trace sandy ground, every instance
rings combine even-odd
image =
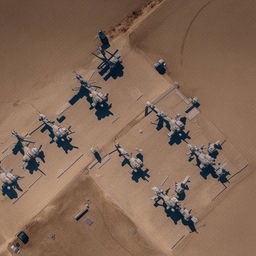
[[[153,195],[151,189],[154,185],[159,187],[166,180],[162,187],[164,189],[170,188],[170,195],[174,195],[174,183],[183,180],[188,174],[191,178],[191,182],[185,198],[181,200],[181,204],[186,207],[193,210],[193,214],[199,218],[200,222],[195,228],[205,225],[204,216],[211,206],[217,195],[223,191],[224,185],[219,182],[213,177],[209,175],[204,178],[204,176],[196,165],[194,161],[190,162],[186,156],[187,148],[186,142],[195,145],[206,145],[209,141],[224,140],[225,138],[219,130],[201,114],[200,114],[191,121],[187,120],[186,125],[186,129],[189,133],[190,138],[185,139],[185,141],[169,141],[167,135],[168,130],[164,127],[158,131],[153,123],[157,119],[153,113],[146,117],[142,116],[138,118],[140,121],[126,133],[121,135],[116,139],[128,152],[132,152],[135,156],[138,152],[136,149],[142,149],[143,160],[145,165],[144,169],[148,169],[148,176],[144,177],[143,173],[129,173],[130,167],[121,163],[124,160],[115,153],[110,154],[110,159],[103,165],[96,166],[91,173],[95,180],[127,214],[133,221],[151,237],[156,241],[160,248],[164,249],[167,255],[170,254],[176,243],[181,239],[189,237],[193,228],[189,227],[188,223],[182,221],[176,216],[165,210],[161,206],[155,207],[150,199]],[[174,116],[176,112],[183,113],[187,108],[187,104],[173,91],[158,103],[157,107],[166,113],[170,116]],[[243,161],[242,156],[226,141],[217,159],[218,162],[228,162],[230,174],[235,174]],[[233,180],[225,186],[233,186]],[[110,153],[113,149],[113,144],[108,150]],[[233,151],[231,155],[229,151]]]
[[[202,105],[202,112],[206,114],[249,161],[252,170],[255,165],[255,152],[254,133],[256,126],[255,112],[256,108],[255,101],[255,57],[256,52],[254,48],[256,38],[254,32],[256,24],[255,15],[256,6],[255,1],[242,1],[238,0],[220,1],[167,1],[137,29],[131,37],[134,44],[141,49],[154,60],[160,57],[166,59],[170,74],[176,80],[180,81],[183,90],[187,96],[198,96]],[[255,245],[250,238],[255,237],[255,226],[252,221],[254,214],[252,206],[255,175],[251,175],[248,179],[237,186],[230,194],[206,219],[212,227],[206,227],[204,231],[187,242],[185,248],[177,255],[252,255],[252,251],[255,251]],[[241,237],[248,237],[245,243],[240,241]]]
[[[13,236],[17,231],[43,208],[53,198],[56,193],[68,183],[72,177],[81,171],[93,158],[89,150],[93,146],[101,147],[115,137],[116,133],[124,127],[138,114],[144,110],[145,99],[151,99],[163,91],[168,86],[168,82],[161,77],[151,74],[152,67],[136,53],[131,51],[127,48],[130,54],[125,57],[125,49],[123,59],[126,64],[126,68],[124,78],[106,81],[108,87],[103,89],[110,92],[111,96],[109,101],[113,104],[111,110],[113,114],[99,120],[95,114],[95,110],[89,110],[89,105],[85,98],[80,100],[65,113],[66,119],[61,125],[67,126],[71,124],[76,133],[72,135],[72,145],[79,148],[73,148],[66,153],[62,148],[58,148],[55,143],[50,143],[50,138],[47,131],[43,132],[39,130],[32,134],[31,139],[36,141],[38,145],[42,144],[45,155],[45,163],[40,163],[40,168],[46,175],[42,175],[39,171],[34,171],[30,173],[26,170],[21,170],[18,168],[21,164],[21,154],[13,155],[8,155],[9,150],[6,153],[7,157],[2,161],[2,166],[7,169],[16,166],[14,173],[25,177],[18,182],[24,191],[10,194],[12,201],[7,197],[4,197],[2,202],[1,223],[3,235],[6,239]],[[147,66],[133,79],[134,66],[133,61]],[[39,125],[35,111],[30,112],[34,116],[34,120],[23,131],[30,131]],[[79,160],[67,173],[59,178],[58,177],[62,172],[79,158]],[[14,138],[9,137],[4,147],[6,147],[14,142]],[[149,83],[145,84],[141,82],[145,74],[149,79]],[[55,116],[55,112],[49,112],[45,113],[53,120]],[[10,213],[12,214],[12,218],[17,218],[17,221],[9,223]],[[17,196],[21,196],[23,192],[26,192],[26,194],[16,202]],[[76,82],[70,79],[74,88],[76,86]],[[69,87],[70,93],[69,99],[74,95]],[[81,134],[85,134],[84,139],[81,141]],[[129,86],[131,79],[134,82]],[[160,87],[154,87],[156,83]],[[104,130],[101,129],[104,124]],[[36,181],[35,185],[32,184]]]
[[[68,1],[36,1],[30,0],[22,2],[1,0],[0,5],[1,14],[0,23],[0,30],[1,40],[0,45],[1,51],[0,55],[1,59],[1,94],[0,98],[1,106],[0,116],[1,124],[1,129],[0,142],[4,141],[8,133],[10,129],[21,127],[32,121],[32,115],[27,111],[32,105],[43,112],[48,104],[54,109],[66,99],[69,86],[67,79],[73,76],[72,72],[88,64],[92,59],[90,52],[95,50],[97,45],[96,34],[99,29],[105,30],[115,25],[127,15],[147,2],[146,0],[133,1],[125,0],[121,2],[117,0],[105,1],[82,0]],[[5,129],[9,130],[5,133]]]
[[[100,255],[128,255],[155,255],[162,256],[161,252],[154,249],[151,243],[143,238],[135,225],[125,215],[118,207],[111,202],[110,198],[107,198],[89,175],[82,174],[78,182],[74,182],[38,215],[26,229],[26,231],[31,237],[29,244],[22,247],[22,255],[30,256],[35,255],[68,255]],[[84,215],[78,222],[73,217],[83,208],[85,203],[89,198],[90,204],[89,212]],[[94,223],[89,226],[85,221],[89,219]],[[54,233],[55,239],[50,238]]]
[[[62,247],[65,241],[80,241],[82,235],[89,243],[83,241],[88,253],[95,255],[153,255],[161,255],[160,250],[169,255],[178,238],[184,239],[173,249],[176,255],[188,255],[250,255],[255,248],[252,241],[255,236],[251,204],[255,195],[251,192],[255,181],[255,174],[247,176],[255,165],[253,135],[255,129],[254,68],[254,12],[256,7],[254,2],[230,1],[172,1],[167,0],[141,24],[137,25],[132,35],[126,34],[112,42],[112,49],[119,48],[125,68],[122,77],[105,81],[96,73],[94,78],[104,91],[110,93],[111,111],[100,120],[94,110],[89,110],[89,104],[84,98],[76,102],[65,114],[64,126],[72,125],[76,133],[72,135],[74,148],[66,153],[54,143],[49,143],[48,131],[36,130],[31,137],[43,146],[46,162],[40,164],[41,171],[28,172],[19,168],[21,155],[8,155],[8,149],[0,158],[7,156],[1,164],[5,169],[16,167],[15,171],[25,178],[19,181],[22,191],[14,191],[1,199],[0,219],[1,231],[0,237],[1,251],[19,230],[33,219],[38,220],[29,225],[28,232],[32,232],[31,244],[24,248],[25,255],[40,255],[42,248],[49,249],[53,255],[60,255],[51,248],[55,247],[70,256],[73,247]],[[13,128],[24,134],[38,127],[36,111],[44,112],[50,119],[56,118],[56,111],[74,95],[71,89],[77,85],[72,73],[75,69],[85,76],[99,63],[91,58],[90,52],[96,48],[95,32],[100,28],[108,30],[133,10],[143,5],[147,1],[126,1],[96,2],[87,0],[61,3],[27,1],[23,9],[13,2],[1,1],[1,23],[9,26],[1,26],[0,32],[3,39],[0,44],[2,61],[1,128],[1,150],[7,147],[15,140],[8,135]],[[171,86],[171,78],[180,81],[182,91],[189,96],[199,96],[202,114],[187,124],[193,144],[203,144],[220,138],[227,140],[219,157],[220,162],[228,161],[232,176],[249,160],[249,167],[230,182],[226,191],[215,200],[215,196],[224,188],[214,177],[202,178],[197,167],[186,161],[186,145],[185,141],[169,146],[165,128],[157,132],[150,122],[156,120],[152,114],[144,118],[144,108],[146,100],[153,100]],[[192,183],[184,204],[193,210],[200,220],[197,229],[199,233],[189,233],[188,227],[179,221],[176,225],[161,207],[154,208],[150,200],[151,186],[158,185],[168,176],[166,187],[184,178],[188,174],[192,176]],[[134,151],[136,147],[143,148],[143,154],[150,176],[148,181],[131,179],[128,166],[121,166],[121,161],[116,153],[111,153],[102,164],[90,169],[91,175],[100,188],[89,178],[80,180],[82,170],[94,160],[88,152],[91,146],[99,146],[103,155],[113,151],[113,144],[117,139],[130,151]],[[97,221],[91,226],[75,226],[72,217],[88,195],[97,202],[92,207],[92,217]],[[186,104],[173,92],[157,105],[171,116],[185,110]],[[157,75],[151,64],[160,57],[166,58],[170,77]],[[54,242],[48,237],[56,227],[57,238]],[[63,234],[65,230],[73,230],[78,235]],[[243,245],[239,243],[241,236],[249,237]],[[72,192],[77,190],[78,201],[73,200]],[[61,210],[63,218],[55,217]],[[108,240],[108,246],[99,242]],[[82,188],[85,184],[89,186],[88,190]],[[107,211],[102,212],[102,204]],[[92,229],[89,234],[86,229]],[[44,240],[41,244],[41,234]],[[49,221],[51,226],[45,225]]]

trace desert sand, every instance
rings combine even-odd
[[[135,45],[147,53],[154,60],[161,57],[166,60],[171,76],[181,84],[182,90],[188,96],[198,96],[203,106],[202,110],[221,130],[249,161],[250,170],[253,171],[255,167],[255,147],[254,132],[256,128],[255,112],[256,108],[255,93],[255,69],[256,52],[254,47],[256,40],[254,31],[256,25],[255,14],[256,6],[255,1],[247,1],[231,0],[229,1],[167,1],[136,30],[132,36]],[[255,227],[253,223],[254,209],[254,189],[256,177],[252,174],[232,190],[228,196],[206,218],[210,226],[188,241],[184,249],[177,255],[253,255],[255,248],[253,240],[255,236]]]
[[[150,242],[145,240],[134,225],[117,206],[112,203],[110,198],[107,198],[90,176],[83,174],[80,178],[79,182],[75,182],[51,203],[37,216],[33,219],[31,224],[27,228],[33,236],[28,246],[24,246],[23,253],[25,255],[80,255],[102,255],[103,251],[105,255],[164,255],[154,249]],[[78,221],[73,218],[85,205],[86,197],[91,199],[89,212]],[[85,223],[88,219],[93,220],[92,224]],[[43,246],[38,246],[39,242]],[[54,239],[51,238],[54,234]]]
[[[14,168],[17,174],[25,177],[19,182],[23,191],[14,191],[9,195],[1,196],[0,225],[0,253],[8,256],[7,246],[22,228],[32,237],[29,244],[22,247],[23,255],[61,255],[198,255],[251,256],[255,250],[254,200],[255,194],[254,187],[256,178],[254,172],[256,147],[252,136],[256,127],[255,112],[256,108],[254,83],[255,79],[255,15],[256,4],[252,1],[230,0],[224,1],[178,1],[166,0],[159,4],[152,4],[141,10],[148,1],[67,1],[57,2],[27,1],[21,5],[18,1],[4,1],[0,2],[1,16],[1,90],[0,133],[2,166],[7,169]],[[64,126],[72,125],[76,133],[72,135],[74,148],[67,152],[50,142],[46,131],[37,130],[30,136],[44,149],[46,162],[40,164],[40,170],[29,172],[20,169],[20,154],[14,155],[7,150],[14,141],[9,132],[14,128],[24,135],[38,127],[37,112],[43,112],[54,121],[58,109],[75,95],[71,89],[79,85],[73,78],[73,71],[78,71],[85,77],[98,65],[98,61],[90,54],[98,45],[96,34],[99,29],[107,30],[111,38],[111,50],[120,49],[125,71],[118,79],[109,78],[106,82],[96,71],[93,77],[105,93],[109,92],[112,105],[109,113],[100,119],[96,111],[90,110],[88,103],[84,98],[75,103],[65,114]],[[165,127],[156,132],[154,115],[144,116],[145,102],[155,100],[167,90],[172,89],[157,105],[171,116],[185,111],[187,104],[173,86],[174,79],[180,82],[182,92],[186,97],[198,96],[201,104],[199,115],[185,124],[190,134],[188,140],[168,144]],[[232,178],[223,193],[223,185],[211,177],[203,178],[195,165],[187,161],[185,155],[187,150],[185,142],[200,145],[219,139],[225,141],[219,160],[228,163]],[[192,180],[189,190],[183,202],[199,219],[195,232],[184,222],[177,220],[161,207],[153,207],[151,186],[163,184],[164,177],[168,178],[162,187],[166,189],[189,174]],[[135,149],[143,148],[143,156],[149,175],[147,179],[129,174],[129,166],[123,165],[113,146],[118,141],[130,152],[136,153]],[[88,198],[92,201],[90,212],[78,222],[73,220],[73,216]],[[160,58],[166,59],[168,71],[163,77],[156,73],[152,64]],[[98,145],[104,158],[102,163],[95,163],[88,149]],[[85,223],[86,218],[92,218],[95,222],[90,226]],[[50,238],[52,233],[56,234],[56,240]]]

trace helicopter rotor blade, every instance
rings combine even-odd
[[[91,54],[93,55],[104,62],[106,61],[106,59],[101,57],[100,57],[94,53],[92,52]]]
[[[79,91],[81,87],[74,87],[76,88],[72,88],[72,91]]]
[[[98,89],[102,89],[102,87],[94,85],[91,85],[90,87]]]

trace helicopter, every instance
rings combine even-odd
[[[154,192],[155,196],[154,196],[150,199],[154,200],[155,203],[158,203],[159,200],[162,200],[164,205],[168,211],[169,209],[173,212],[174,212],[179,209],[179,201],[175,196],[171,197],[167,195],[167,191],[162,190],[155,186],[156,187],[152,187],[152,191]]]
[[[36,161],[36,157],[40,157],[42,145],[38,148],[35,147],[31,148],[28,147],[29,144],[32,143],[34,144],[35,142],[28,140],[24,137],[19,134],[14,130],[10,133],[17,138],[17,142],[16,146],[19,143],[21,146],[23,157],[22,162],[23,160],[23,169],[27,167],[31,162]]]
[[[229,163],[225,163],[223,164],[216,169],[215,172],[218,177],[219,182],[220,181],[223,181],[225,177],[231,174],[227,171],[226,172],[226,167],[228,164]]]
[[[168,137],[170,138],[174,136],[175,134],[179,134],[184,130],[185,126],[183,122],[180,120],[183,118],[180,114],[176,114],[175,118],[170,118],[169,120],[170,128],[170,132],[168,133]]]
[[[198,222],[198,219],[191,214],[192,210],[189,210],[183,207],[180,207],[179,211],[183,217],[184,220],[188,222],[192,221],[194,224]]]
[[[54,121],[52,121],[48,120],[46,116],[40,113],[39,114],[39,121],[41,121],[49,128],[53,135],[53,141],[58,142],[62,142],[69,141],[72,139],[68,137],[71,134],[75,132],[71,131],[71,126],[70,126],[67,128],[56,125]]]
[[[169,134],[168,132],[168,137],[171,138],[176,134],[181,135],[185,127],[185,125],[181,120],[185,118],[179,114],[176,114],[175,118],[170,118],[163,112],[158,109],[153,103],[147,102],[146,104],[147,108],[149,108],[156,113],[156,115],[158,118],[158,127],[161,128],[163,123],[165,123],[168,130],[170,130]]]
[[[193,156],[195,156],[199,163],[199,167],[202,169],[207,167],[215,165],[215,159],[208,154],[203,151],[203,147],[199,147],[193,146],[190,144],[188,144],[188,148],[190,152],[186,154],[188,154],[190,155],[190,159],[193,159]]]
[[[167,128],[170,129],[170,121],[168,117],[165,113],[161,111],[152,103],[148,101],[147,103],[146,101],[147,110],[148,108],[150,109],[154,112],[156,113],[158,124],[157,123],[158,129],[158,130],[162,128],[163,124],[164,123],[165,123]]]
[[[98,53],[92,52],[92,54],[96,57],[101,60],[101,62],[98,66],[97,68],[101,71],[98,72],[102,75],[108,71],[109,71],[108,75],[104,78],[105,80],[112,75],[113,77],[121,76],[123,72],[122,71],[123,69],[121,57],[117,50],[113,53],[110,52],[103,47],[99,47],[98,49]]]
[[[119,152],[120,156],[124,157],[128,162],[130,166],[131,166],[133,170],[130,172],[136,172],[140,170],[141,170],[141,169],[144,165],[141,159],[140,159],[136,157],[136,158],[132,156],[132,153],[130,154],[121,147],[119,143],[115,144],[115,147],[118,152]]]
[[[83,89],[86,94],[91,100],[92,101],[91,106],[93,108],[100,107],[104,107],[108,105],[107,100],[108,102],[108,95],[110,94],[106,93],[98,92],[97,89],[101,89],[101,87],[100,86],[92,85],[96,83],[94,82],[89,82],[90,78],[88,81],[83,78],[80,74],[76,73],[75,72],[75,77],[80,83],[80,87],[73,88],[72,90],[81,92]]]
[[[212,143],[208,143],[207,152],[208,150],[209,155],[213,156],[217,156],[219,148],[220,149],[222,149],[222,146],[220,141],[219,140],[217,141]]]
[[[14,188],[18,188],[20,191],[20,188],[17,183],[17,181],[22,177],[13,174],[13,169],[9,170],[11,171],[5,171],[0,165],[0,179],[2,183],[3,183],[2,188],[3,191],[8,190],[10,190]]]
[[[182,195],[184,195],[186,189],[188,189],[187,183],[191,182],[190,181],[190,176],[186,176],[184,180],[183,181],[178,183],[176,181],[175,184],[175,192],[177,193],[178,197],[182,197]]]
[[[97,36],[101,42],[101,47],[105,49],[109,48],[110,46],[109,40],[105,33],[104,32],[100,30],[97,35]]]

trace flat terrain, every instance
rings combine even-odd
[[[144,13],[131,28],[125,27],[147,1],[79,1],[57,3],[27,0],[22,6],[16,2],[4,1],[0,3],[2,13],[0,21],[2,77],[0,102],[1,106],[0,117],[1,166],[5,169],[14,168],[14,173],[22,177],[18,182],[21,189],[14,189],[0,199],[0,254],[9,255],[6,248],[20,230],[24,228],[30,237],[30,242],[22,248],[23,255],[134,255],[196,255],[251,256],[255,248],[254,204],[255,160],[255,146],[253,134],[256,128],[254,90],[255,75],[255,17],[256,5],[254,1],[231,0],[223,1],[166,0],[155,10],[149,5]],[[219,139],[225,143],[217,158],[217,163],[227,162],[231,179],[223,185],[212,175],[203,175],[195,161],[187,161],[187,144],[204,145]],[[199,222],[194,228],[169,213],[160,205],[154,208],[151,187],[170,188],[169,194],[174,195],[174,183],[182,181],[186,175],[191,176],[191,182],[181,205],[193,210],[193,215],[199,218]],[[116,24],[119,28],[124,26],[128,31],[111,40],[110,52],[119,49],[124,68],[118,77],[105,78],[97,72],[99,61],[90,54],[99,45],[95,35],[100,28],[109,31]],[[182,140],[169,141],[166,127],[156,130],[156,117],[154,113],[145,116],[145,102],[156,100],[157,107],[173,118],[177,112],[183,115],[189,106],[186,97],[198,96],[201,104],[198,114],[190,120],[187,115],[186,124],[187,137]],[[91,108],[85,97],[77,99],[72,88],[79,86],[72,71],[77,71],[87,79],[94,69],[93,79],[109,96],[110,109],[100,113]],[[39,169],[21,170],[21,153],[14,154],[11,150],[16,140],[9,134],[13,128],[23,135],[29,133],[37,145],[42,145],[46,162],[40,161]],[[53,121],[57,118],[56,113],[71,99],[72,105],[64,113],[64,121],[59,125],[67,127],[72,124],[72,144],[62,148],[51,142],[48,131],[39,126],[37,112],[42,112]],[[114,149],[117,141],[128,151],[142,156],[147,173],[130,173],[130,168]],[[160,58],[164,58],[168,66],[168,73],[162,77],[155,71],[152,64]],[[78,222],[72,218],[83,206],[87,198],[92,201],[90,211]],[[101,163],[96,162],[89,150],[93,146],[97,146],[103,159]],[[174,89],[172,80],[180,81],[181,90]],[[84,221],[89,218],[95,222],[90,226]],[[121,20],[132,13],[121,25]]]
[[[255,15],[256,7],[255,1],[230,0],[226,1],[217,0],[213,1],[200,0],[196,1],[167,1],[137,29],[132,36],[134,45],[138,47],[154,60],[161,57],[166,60],[172,78],[179,81],[183,92],[189,96],[199,96],[202,110],[244,156],[248,160],[251,171],[255,166],[255,146],[254,133],[256,128],[255,81],[256,54],[255,47],[256,38],[254,33],[256,25]],[[251,221],[254,217],[255,208],[252,204],[255,179],[255,175],[251,175],[248,179],[232,190],[230,195],[204,220],[212,223],[211,227],[206,227],[204,231],[187,242],[184,250],[177,255],[252,255],[256,245],[248,238],[255,236],[255,226]],[[243,237],[248,237],[245,243],[238,240]]]
[[[70,82],[72,80],[73,72],[85,67],[93,58],[91,52],[97,49],[98,41],[95,36],[99,30],[106,30],[114,26],[130,13],[144,5],[148,0],[125,0],[121,2],[119,0],[103,1],[86,0],[62,1],[53,1],[27,0],[21,3],[16,0],[12,1],[4,0],[0,0],[0,7],[1,12],[0,23],[0,34],[1,38],[0,47],[1,51],[0,56],[2,61],[0,65],[1,75],[1,93],[0,98],[1,108],[0,112],[1,130],[0,141],[4,142],[10,129],[24,127],[33,120],[33,116],[29,111],[35,111],[35,108],[43,112],[47,108],[54,111],[66,98],[69,94]]]
[[[22,248],[22,254],[27,256],[42,255],[50,255],[52,256],[63,255],[67,256],[72,255],[93,255],[97,256],[106,255],[117,256],[122,255],[126,256],[131,255],[137,255],[162,256],[163,254],[153,247],[151,243],[143,238],[140,232],[131,220],[106,196],[88,175],[82,174],[79,178],[70,184],[67,189],[34,218],[29,226],[25,230],[31,235],[31,239],[28,245]],[[90,200],[90,207],[88,212],[77,222],[74,218],[75,215],[84,208],[86,200]],[[87,224],[87,220],[92,220],[93,224]]]
[[[78,101],[65,112],[65,119],[60,125],[67,127],[72,123],[72,129],[76,132],[71,136],[72,140],[71,147],[65,152],[62,147],[57,147],[56,143],[50,143],[51,139],[48,130],[43,131],[42,126],[32,134],[30,139],[36,141],[37,145],[41,144],[45,155],[45,163],[41,162],[39,167],[43,174],[38,170],[31,171],[27,170],[21,170],[21,153],[13,155],[11,151],[15,139],[9,135],[3,145],[3,149],[8,149],[3,153],[2,160],[2,164],[3,168],[8,169],[15,167],[14,173],[24,178],[18,182],[23,191],[16,190],[4,197],[2,201],[1,216],[2,236],[8,240],[44,207],[48,204],[53,197],[75,176],[87,165],[94,159],[89,150],[93,145],[101,148],[110,141],[115,137],[118,132],[138,114],[144,109],[145,99],[152,99],[157,95],[164,91],[168,86],[168,82],[163,78],[152,73],[152,67],[142,58],[135,52],[130,51],[128,46],[122,50],[124,55],[123,60],[125,64],[124,76],[116,80],[110,79],[105,83],[102,90],[110,93],[109,101],[112,103],[111,114],[105,116],[99,120],[94,109],[90,111],[90,107],[85,97]],[[21,133],[25,134],[33,130],[39,126],[38,116],[35,110],[29,108],[29,113],[33,119],[31,123],[25,127],[18,129]],[[78,86],[77,82],[70,78],[70,87],[68,89],[69,95],[66,99],[66,101],[70,100],[74,95],[71,88]],[[133,63],[135,60],[144,67],[135,78],[133,76],[134,67]],[[55,120],[58,108],[52,111],[48,111],[44,112],[50,119]],[[17,218],[17,221],[11,223],[7,222],[10,217]],[[102,78],[96,73],[94,79],[99,82]],[[148,77],[148,83],[141,83],[144,76]],[[84,69],[81,73],[86,77],[87,72]],[[61,106],[66,102],[64,101],[58,105]],[[61,175],[66,169],[66,174]],[[92,63],[92,67],[96,65],[96,63]],[[153,86],[158,83],[158,87]],[[133,83],[129,84],[132,79]],[[125,54],[129,51],[129,55]]]

